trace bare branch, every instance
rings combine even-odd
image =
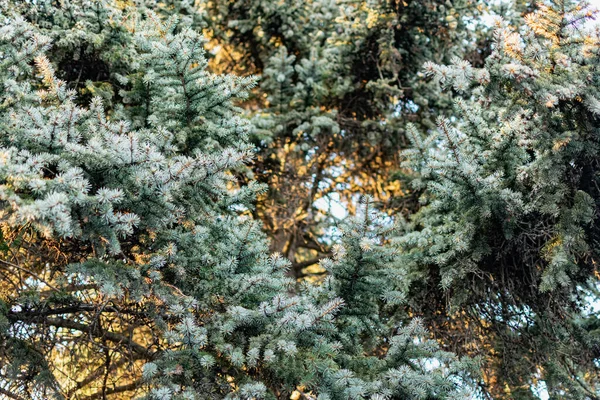
[[[30,275],[44,283],[53,290],[58,291],[58,289],[43,278],[41,277],[37,274],[25,268],[10,262],[3,260],[0,259],[0,263],[13,268],[17,269]]]
[[[96,328],[70,320],[55,318],[45,318],[41,316],[35,316],[31,318],[21,318],[24,316],[13,313],[9,313],[8,316],[9,320],[36,323],[40,323],[62,328],[71,329],[87,333],[96,338],[102,338],[108,341],[119,344],[123,344],[132,351],[147,359],[155,359],[160,352],[158,351],[152,351],[149,349],[121,334],[108,331],[103,332]]]
[[[1,394],[8,397],[8,398],[16,400],[25,400],[25,399],[7,390],[0,388],[0,394]]]
[[[104,394],[108,395],[113,394],[136,390],[137,389],[142,386],[143,383],[141,379],[132,383],[115,387],[111,389],[107,389],[103,395],[102,391],[86,397],[82,397],[81,400],[89,400],[102,399]]]

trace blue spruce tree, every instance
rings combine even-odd
[[[536,398],[530,389],[542,381],[552,398],[598,398],[598,315],[587,311],[590,301],[597,299],[598,217],[600,193],[598,183],[599,116],[598,79],[600,40],[598,29],[585,24],[595,15],[588,4],[566,1],[538,4],[535,12],[526,15],[522,29],[513,28],[501,20],[496,21],[493,50],[482,69],[458,58],[450,65],[425,64],[425,73],[455,93],[456,116],[438,119],[438,127],[423,138],[416,128],[409,129],[413,147],[404,153],[406,169],[412,171],[411,184],[423,205],[395,241],[403,253],[398,261],[414,279],[411,298],[412,305],[442,337],[462,337],[454,342],[467,354],[486,354],[487,364],[484,368],[489,391],[496,398]]]
[[[421,399],[464,398],[469,390],[472,364],[439,349],[417,320],[404,325],[389,311],[402,297],[402,271],[391,267],[392,250],[384,248],[368,201],[363,216],[346,228],[334,260],[322,262],[332,274],[322,283],[298,288],[287,272],[289,261],[268,252],[268,242],[258,223],[250,219],[255,197],[264,187],[247,181],[252,152],[248,139],[250,124],[236,106],[254,85],[254,79],[209,73],[202,35],[193,28],[194,17],[165,6],[137,6],[128,2],[79,0],[0,3],[0,230],[0,395],[13,399],[113,399],[141,397],[151,399],[267,399],[301,397],[312,399]]]

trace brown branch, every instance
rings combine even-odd
[[[0,388],[0,394],[1,394],[8,397],[8,398],[16,400],[25,400],[25,399],[7,390]]]
[[[3,260],[0,259],[0,263],[10,267],[15,268],[30,275],[44,283],[53,290],[58,291],[58,289],[57,288],[35,273],[27,269],[13,263]]]
[[[294,270],[300,270],[306,267],[319,263],[322,259],[326,258],[330,255],[324,255],[326,256],[321,256],[310,259],[305,261],[293,263],[292,266]]]
[[[138,312],[124,308],[115,306],[109,306],[101,307],[101,305],[89,304],[77,304],[73,305],[56,308],[47,308],[38,310],[26,309],[24,311],[14,312],[8,312],[19,320],[26,321],[33,318],[54,315],[70,314],[84,312],[90,312],[103,313],[108,312],[120,314],[124,314],[146,319],[149,317],[144,312]],[[169,319],[169,315],[161,315],[164,319]]]
[[[132,391],[138,389],[142,385],[143,381],[139,380],[129,384],[118,386],[111,389],[106,389],[105,394],[107,395],[125,392],[128,391]],[[103,392],[101,391],[86,397],[81,398],[81,400],[88,400],[103,399]]]
[[[74,387],[68,391],[66,397],[70,398],[74,395],[76,391],[85,387],[96,380],[104,371],[106,367],[102,365],[89,374],[87,377],[82,380],[77,382],[75,387]],[[114,370],[120,367],[126,363],[130,361],[130,359],[124,357],[112,364],[109,370],[110,371]],[[138,359],[140,357],[135,355],[134,359]]]
[[[60,291],[65,293],[69,293],[87,290],[92,289],[97,289],[99,285],[95,284],[87,284],[79,285],[71,284],[71,285],[60,287]],[[40,296],[48,296],[54,293],[54,290],[46,290],[40,292]]]
[[[316,238],[312,237],[311,233],[309,232],[305,232],[303,236],[301,238],[302,241],[297,244],[297,247],[301,247],[315,250],[321,253],[326,253],[326,251],[322,244],[317,241]]]
[[[9,313],[8,316],[9,320],[47,324],[56,327],[75,330],[88,333],[95,338],[102,338],[108,341],[119,344],[126,344],[130,350],[147,359],[154,359],[159,355],[159,351],[154,352],[149,349],[119,333],[111,332],[102,332],[87,325],[70,320],[54,318],[45,318],[38,315],[28,319],[20,318],[14,313]]]

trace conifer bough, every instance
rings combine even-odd
[[[397,299],[389,294],[401,287],[400,272],[388,267],[392,250],[380,245],[381,230],[367,198],[363,214],[347,226],[334,258],[323,262],[329,273],[324,283],[297,288],[285,272],[289,263],[276,255],[269,255],[266,237],[244,211],[252,208],[259,184],[239,185],[233,177],[245,173],[252,154],[248,141],[249,125],[232,102],[244,98],[255,79],[208,73],[202,36],[196,31],[147,7],[121,2],[76,0],[70,2],[0,3],[0,227],[2,233],[0,271],[0,395],[16,399],[98,399],[144,397],[151,399],[270,399],[297,396],[312,399],[420,399],[465,397],[473,364],[438,349],[418,321],[400,325],[387,310]],[[115,85],[103,85],[99,75]]]

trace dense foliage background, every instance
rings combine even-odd
[[[263,0],[0,0],[0,398],[19,399],[461,399],[600,399],[599,245],[600,161],[600,29],[594,27],[595,10],[585,2],[565,0],[538,2],[431,1]]]

